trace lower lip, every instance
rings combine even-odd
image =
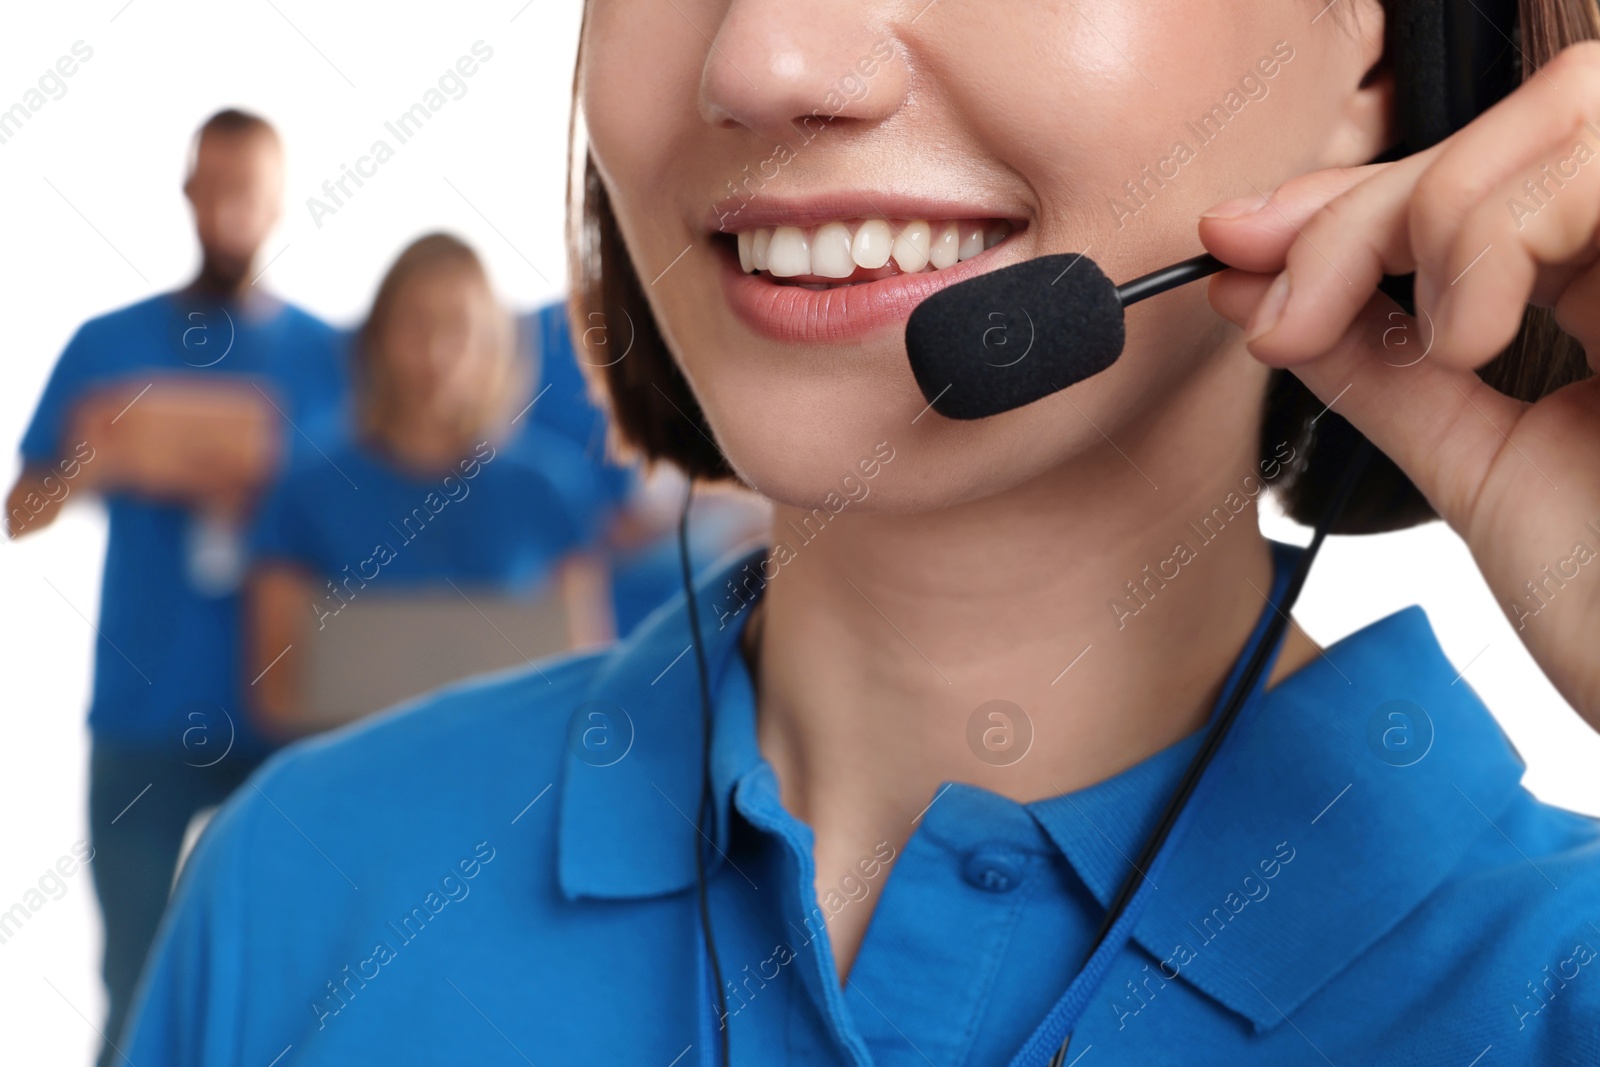
[[[980,274],[998,264],[995,254],[1005,247],[1010,239],[967,260],[937,271],[895,275],[881,280],[822,290],[773,283],[766,275],[744,274],[732,249],[720,246],[723,288],[730,306],[747,326],[768,338],[785,343],[822,344],[848,342],[889,326],[903,325],[917,304],[944,288]]]

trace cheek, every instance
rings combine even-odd
[[[394,387],[404,392],[415,390],[418,380],[422,378],[429,362],[426,347],[416,341],[419,335],[414,331],[402,331],[402,327],[393,332],[407,340],[396,339],[387,343],[381,361],[382,376]]]
[[[941,12],[942,19],[961,23],[938,37],[928,63],[970,129],[981,130],[983,146],[1018,171],[1041,199],[1040,253],[1088,250],[1095,260],[1119,281],[1200,251],[1195,216],[1214,202],[1251,191],[1250,182],[1268,190],[1290,174],[1309,169],[1327,119],[1312,96],[1336,97],[1325,90],[1333,73],[1315,69],[1313,50],[1307,23],[1315,8],[1298,0],[1264,3],[1259,0],[1156,0],[1147,4],[1115,0],[1085,12],[1079,4],[1033,10],[1026,35],[1017,35],[977,5],[958,5]],[[1238,90],[1242,79],[1259,76],[1256,65],[1281,40],[1298,46],[1293,60],[1262,86],[1267,94],[1254,101]],[[1244,106],[1225,116],[1225,129],[1209,139],[1194,125],[1229,98]]]
[[[250,216],[250,226],[253,233],[259,235],[270,229],[276,220],[279,209],[279,199],[270,192],[263,192],[255,199]]]
[[[671,170],[675,152],[685,134],[700,124],[697,108],[698,88],[706,43],[670,4],[643,5],[615,0],[595,0],[590,5],[583,47],[585,64],[578,92],[590,151],[608,181],[614,208],[621,218],[636,219],[647,209],[640,201],[662,191],[661,181]]]
[[[674,295],[675,284],[692,273],[678,258],[691,238],[684,222],[685,204],[693,215],[709,210],[712,184],[685,162],[705,157],[707,128],[698,111],[698,92],[707,44],[670,4],[641,5],[620,0],[592,0],[588,12],[579,96],[589,154],[597,168],[634,267],[659,326],[670,341],[683,315],[703,319],[708,288],[702,286]],[[706,249],[698,245],[685,257],[703,278],[706,274]],[[715,19],[689,6],[688,15],[711,26]],[[662,284],[650,284],[668,267],[674,268]],[[615,309],[606,309],[609,322]]]

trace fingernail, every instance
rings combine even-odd
[[[1277,277],[1267,291],[1249,323],[1244,339],[1247,344],[1256,340],[1273,330],[1281,319],[1290,293],[1290,278],[1288,270],[1284,270]]]
[[[1216,205],[1201,214],[1201,218],[1231,219],[1241,217],[1258,211],[1267,204],[1267,199],[1258,195],[1254,195],[1228,200]]]

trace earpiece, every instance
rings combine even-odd
[[[1389,30],[1390,55],[1405,59],[1394,64],[1397,115],[1402,133],[1404,155],[1423,150],[1454,133],[1515,89],[1523,77],[1516,0],[1393,0]]]

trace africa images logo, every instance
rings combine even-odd
[[[189,366],[199,369],[210,367],[219,363],[231,352],[237,333],[234,321],[225,307],[218,305],[209,309],[193,309],[185,314],[179,349],[179,358]]]

